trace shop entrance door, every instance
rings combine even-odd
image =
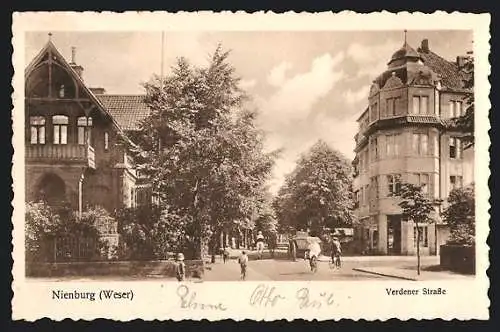
[[[401,215],[394,215],[388,216],[387,235],[387,249],[389,255],[401,255]]]

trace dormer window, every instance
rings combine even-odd
[[[67,144],[67,130],[69,121],[67,116],[61,115],[56,115],[52,117],[53,129],[53,144]]]
[[[31,116],[30,119],[30,140],[31,144],[45,144],[45,118],[42,116]]]
[[[78,135],[78,144],[81,145],[90,144],[91,135],[92,119],[91,117],[80,117],[77,119]]]

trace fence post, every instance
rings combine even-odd
[[[54,239],[53,243],[54,243],[53,248],[54,254],[53,252],[54,257],[53,260],[54,258],[54,263],[57,262],[57,237],[54,237]]]

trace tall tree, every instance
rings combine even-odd
[[[238,220],[250,219],[254,206],[254,197],[268,178],[274,161],[275,153],[263,153],[263,133],[255,127],[256,112],[243,110],[243,102],[247,95],[239,89],[234,69],[228,62],[229,53],[218,47],[207,68],[195,68],[181,57],[171,75],[161,81],[157,79],[145,85],[147,93],[147,102],[153,113],[142,123],[143,131],[135,140],[139,143],[133,150],[139,170],[150,179],[163,207],[183,220],[190,220],[186,225],[186,234],[195,242],[197,259],[201,257],[210,237],[216,235],[221,228]]]
[[[412,220],[415,224],[417,243],[417,274],[420,275],[420,249],[421,229],[422,225],[433,222],[432,215],[440,201],[432,198],[422,190],[422,186],[409,183],[402,183],[400,188],[394,195],[400,198],[398,205],[402,208],[402,217],[408,220]]]
[[[350,189],[352,178],[352,172],[351,163],[339,152],[331,148],[324,141],[318,141],[310,150],[299,159],[293,172],[287,176],[284,184],[280,189],[274,205],[280,223],[290,225],[296,229],[303,228],[308,228],[313,231],[319,231],[324,227],[332,228],[351,225],[353,218],[353,201]]]

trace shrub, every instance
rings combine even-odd
[[[172,212],[167,209],[163,210],[156,206],[143,206],[134,208],[125,208],[117,211],[116,216],[118,223],[118,231],[123,242],[120,248],[119,253],[120,258],[125,259],[139,260],[164,259],[168,258],[169,253],[176,252],[185,252],[187,247],[187,242],[186,231],[188,223],[186,218]]]
[[[475,243],[475,199],[474,184],[470,186],[452,190],[448,198],[449,205],[443,213],[443,220],[448,223],[451,233],[447,244],[472,245]]]
[[[48,245],[57,234],[57,231],[61,222],[60,218],[45,202],[29,202],[26,204],[25,217],[25,241],[26,261],[46,261],[50,259],[50,255],[51,249]]]
[[[111,221],[109,214],[103,208],[91,208],[84,212],[81,218],[78,218],[68,205],[49,206],[44,202],[28,202],[26,205],[25,220],[25,233],[26,259],[28,262],[39,261],[52,261],[60,259],[65,260],[69,259],[88,260],[98,258],[108,258],[114,249],[107,242],[100,239],[100,233],[97,227],[104,221],[104,223]],[[80,253],[80,245],[86,248],[85,254]]]

